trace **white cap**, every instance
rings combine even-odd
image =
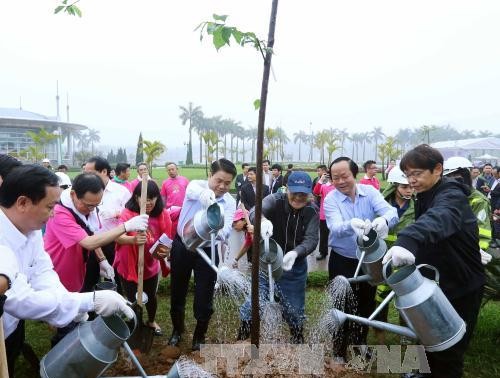
[[[42,163],[50,163],[50,160],[48,158],[44,158],[42,161]]]
[[[454,156],[447,159],[444,163],[443,167],[444,171],[443,174],[446,175],[456,171],[461,168],[466,168],[468,169],[473,167],[473,164],[467,159],[463,157],[458,156]]]
[[[391,170],[388,175],[387,180],[390,183],[396,183],[408,185],[409,183],[406,176],[401,170],[398,166],[394,166]]]
[[[71,187],[71,181],[68,175],[63,172],[55,172],[55,173],[59,178],[59,186],[68,185],[66,186]]]

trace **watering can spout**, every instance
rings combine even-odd
[[[351,314],[347,314],[341,311],[336,309],[332,309],[330,314],[336,321],[339,327],[347,320],[353,321],[360,324],[372,327],[374,328],[391,332],[407,337],[414,339],[418,339],[416,335],[410,328],[406,327],[369,319]]]
[[[349,283],[354,283],[369,282],[373,279],[372,278],[370,275],[366,274],[361,276],[353,277],[347,279]]]

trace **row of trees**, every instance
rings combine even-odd
[[[412,146],[422,143],[431,143],[439,141],[493,136],[492,132],[488,130],[477,131],[469,130],[459,131],[449,125],[441,126],[425,125],[420,127],[410,128],[401,128],[394,136],[387,136],[380,126],[373,127],[372,131],[349,133],[347,129],[331,128],[307,132],[303,130],[293,134],[293,143],[297,146],[298,154],[298,160],[310,162],[318,161],[315,157],[315,153],[319,153],[319,162],[325,163],[330,161],[335,153],[348,154],[357,161],[365,161],[369,159],[379,160],[380,149],[379,144],[387,142],[392,146],[394,150],[403,153]],[[196,106],[191,102],[186,106],[180,106],[182,124],[188,126],[189,136],[186,159],[186,164],[193,164],[193,132],[198,133],[199,145],[199,163],[204,159],[209,162],[218,158],[220,154],[236,162],[244,161],[248,158],[246,154],[249,146],[251,154],[249,161],[255,161],[255,145],[257,137],[257,127],[243,128],[241,123],[232,119],[225,119],[221,116],[206,117],[203,112],[201,106]],[[278,161],[294,160],[293,154],[287,154],[285,148],[286,144],[292,141],[283,128],[281,126],[274,128],[265,128],[265,158]],[[345,148],[349,145],[350,149]]]

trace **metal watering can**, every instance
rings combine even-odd
[[[335,309],[331,315],[341,324],[347,319],[376,328],[396,333],[401,335],[418,339],[428,352],[434,352],[446,350],[461,340],[466,330],[465,324],[437,284],[440,275],[436,268],[428,264],[410,265],[402,267],[387,277],[387,271],[391,264],[391,260],[383,266],[383,276],[386,282],[393,290],[390,294],[368,319],[344,313]],[[409,327],[402,327],[387,323],[372,320],[385,304],[395,295],[395,305]],[[418,270],[423,267],[431,269],[435,272],[434,280],[427,279]]]
[[[360,234],[357,239],[357,245],[356,256],[359,261],[354,276],[347,279],[351,283],[368,282],[370,285],[375,286],[385,281],[382,272],[383,265],[382,264],[382,260],[387,250],[387,246],[384,240],[378,237],[377,232],[373,229],[365,236],[369,240],[365,240]],[[360,269],[366,274],[358,276]]]
[[[191,251],[196,252],[209,264],[216,273],[218,273],[218,269],[215,263],[215,257],[216,249],[215,245],[216,241],[215,239],[218,231],[224,227],[224,213],[218,203],[214,203],[206,209],[203,209],[197,212],[193,218],[186,223],[182,231],[181,238],[187,249]],[[211,258],[201,249],[209,245],[211,246]]]
[[[106,317],[98,316],[93,321],[81,323],[44,356],[40,363],[40,377],[45,378],[88,378],[99,377],[112,364],[116,361],[120,347],[125,343],[131,333],[125,321],[117,315]]]
[[[280,279],[283,273],[282,265],[283,259],[283,251],[277,242],[269,237],[264,237],[260,243],[260,247],[259,266],[260,270],[268,275],[269,289],[269,298],[271,303],[274,302],[274,281]]]
[[[183,228],[181,238],[187,249],[195,252],[197,247],[206,247],[212,239],[212,235],[215,235],[224,225],[224,214],[218,203],[214,203],[206,209],[199,210],[192,219],[187,222]]]

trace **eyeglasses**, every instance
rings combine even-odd
[[[414,178],[418,178],[426,171],[424,170],[415,170],[417,171],[408,172],[404,172],[405,175],[408,179],[414,177]]]
[[[94,210],[98,205],[94,204],[89,204],[85,202],[80,199],[78,199],[81,204],[90,211]]]

